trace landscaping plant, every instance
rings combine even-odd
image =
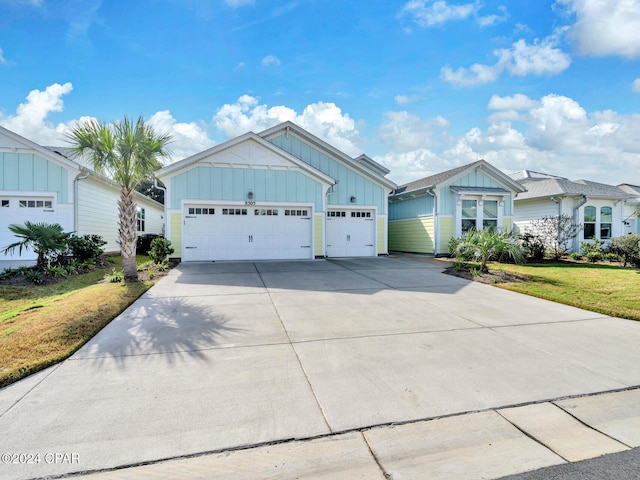
[[[32,249],[37,255],[36,266],[41,270],[46,268],[52,263],[59,263],[62,256],[67,247],[67,241],[71,234],[64,232],[62,226],[58,224],[38,223],[33,223],[29,221],[25,221],[24,225],[12,224],[8,226],[9,230],[20,240],[4,248],[3,253],[11,255],[17,248],[20,255],[23,250]]]
[[[613,238],[609,247],[609,251],[618,255],[622,259],[623,265],[625,267],[629,264],[637,266],[640,266],[640,234],[629,234],[627,235]]]
[[[171,245],[171,243],[168,239],[161,237],[152,240],[149,251],[147,252],[149,257],[153,262],[157,264],[161,264],[166,261],[167,257],[173,253],[174,253],[174,249]]]
[[[530,225],[533,234],[541,239],[545,247],[555,259],[558,259],[567,253],[571,247],[571,242],[579,233],[582,229],[582,225],[575,224],[572,216],[565,214],[554,216],[546,216],[532,221]]]
[[[473,258],[481,264],[480,269],[480,273],[488,273],[487,263],[489,260],[510,259],[517,263],[522,263],[526,260],[523,248],[514,236],[509,232],[498,233],[492,230],[479,230],[471,229],[460,238],[457,246],[456,257],[462,259]]]

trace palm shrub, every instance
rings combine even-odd
[[[37,255],[36,267],[42,271],[53,262],[58,264],[67,246],[67,241],[71,234],[64,232],[62,226],[58,224],[38,223],[33,223],[29,221],[25,221],[24,225],[12,224],[8,226],[9,230],[20,240],[4,248],[3,253],[8,254],[12,254],[17,248],[20,255],[25,250],[33,250]]]
[[[526,259],[523,247],[510,232],[496,232],[492,230],[479,230],[472,229],[467,232],[461,237],[457,246],[456,257],[464,259],[468,258],[472,258],[481,263],[480,270],[483,273],[488,273],[487,262],[491,260],[506,259],[510,259],[517,263],[523,263]]]

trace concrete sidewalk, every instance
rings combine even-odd
[[[199,263],[180,265],[102,331],[70,359],[0,391],[0,453],[38,455],[41,462],[0,463],[0,478],[17,479],[112,469],[215,452],[226,452],[117,471],[118,479],[125,475],[157,476],[160,468],[194,469],[181,478],[213,478],[217,468],[225,478],[285,478],[321,478],[325,467],[327,477],[372,478],[386,474],[400,478],[423,478],[424,468],[434,468],[433,478],[492,478],[577,458],[588,453],[557,446],[554,424],[583,435],[578,417],[598,439],[596,454],[633,446],[635,440],[616,437],[612,428],[638,427],[637,390],[611,394],[626,407],[589,407],[588,399],[608,399],[590,394],[640,387],[640,325],[444,275],[441,263],[424,257],[399,256],[391,258],[345,259],[325,261]],[[490,474],[475,463],[479,456],[489,460]],[[534,419],[555,419],[546,426]],[[292,473],[280,473],[285,463]],[[619,412],[609,419],[606,412]]]

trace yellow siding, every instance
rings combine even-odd
[[[512,223],[512,218],[510,217],[503,217],[503,224],[502,226],[503,232],[511,232],[513,228]]]
[[[419,253],[434,253],[434,226],[433,217],[422,218],[404,221],[395,221],[389,222],[389,250]]]
[[[314,216],[314,256],[323,256],[323,214]]]
[[[440,238],[439,253],[448,253],[449,247],[449,240],[454,237],[455,233],[455,223],[453,217],[441,217],[439,218]]]
[[[384,254],[388,253],[385,247],[386,232],[385,229],[385,217],[377,217],[377,234],[378,254]]]
[[[172,246],[175,249],[174,254],[176,257],[181,256],[181,237],[182,215],[179,213],[170,213],[170,238]]]

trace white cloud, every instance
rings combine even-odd
[[[475,64],[468,68],[460,67],[455,71],[449,66],[442,67],[440,77],[445,81],[455,86],[466,87],[484,84],[495,81],[506,69],[511,75],[522,76],[532,74],[537,76],[557,74],[568,68],[571,62],[571,57],[556,46],[564,30],[560,30],[540,41],[536,39],[532,44],[527,44],[526,40],[521,39],[516,42],[508,49],[496,49],[493,53],[498,59],[495,65]]]
[[[635,92],[640,93],[640,78],[636,78],[632,83],[632,90]]]
[[[389,124],[384,131],[383,143],[389,147],[388,153],[375,158],[391,168],[390,179],[402,183],[475,161],[482,158],[506,172],[528,169],[546,172],[575,179],[582,178],[613,184],[625,182],[639,183],[638,166],[640,162],[640,138],[633,133],[640,130],[640,115],[623,115],[613,111],[588,112],[574,99],[558,95],[546,95],[539,99],[532,99],[521,93],[508,97],[492,96],[488,108],[496,113],[489,117],[490,124],[486,129],[474,128],[462,135],[454,137],[444,134],[428,120],[408,115],[389,116]],[[517,129],[510,120],[496,119],[495,114],[515,115],[520,123]]]
[[[172,140],[168,147],[172,155],[172,161],[176,161],[207,149],[214,146],[215,142],[208,137],[205,124],[193,122],[183,123],[178,123],[168,110],[157,112],[148,119],[147,123],[154,128],[155,132],[171,134]]]
[[[598,56],[617,55],[632,58],[640,58],[640,9],[640,1],[636,0],[556,0],[561,4],[566,5],[570,12],[576,14],[576,22],[571,30],[571,35],[580,54]]]
[[[15,115],[0,116],[0,124],[6,128],[19,134],[37,143],[45,145],[60,144],[65,128],[64,124],[53,125],[45,120],[51,112],[61,112],[65,106],[61,97],[73,90],[72,84],[68,82],[62,85],[56,83],[49,86],[43,91],[35,89],[28,94],[25,102],[19,105]]]
[[[454,20],[461,20],[469,17],[475,14],[480,7],[480,3],[476,2],[459,5],[449,5],[446,1],[440,0],[429,2],[426,0],[410,0],[402,9],[399,16],[408,15],[412,17],[415,23],[422,27],[430,27],[438,25]]]
[[[219,108],[213,119],[215,126],[229,138],[243,134],[249,131],[258,132],[285,121],[292,121],[345,153],[354,156],[362,153],[361,140],[354,121],[337,106],[333,103],[319,102],[307,105],[302,113],[298,114],[295,110],[285,106],[274,106],[260,105],[258,99],[249,95],[242,95],[234,104],[226,104]]]
[[[252,5],[254,4],[254,0],[225,0],[225,2],[228,6],[232,8],[236,8],[248,5]]]
[[[480,26],[483,27],[491,26],[506,21],[509,17],[507,8],[503,4],[497,8],[501,13],[500,15],[494,14],[483,16],[478,17],[477,21]]]
[[[395,102],[399,105],[404,105],[408,104],[413,103],[419,100],[418,96],[396,95],[394,98]]]
[[[268,67],[269,66],[280,66],[281,62],[276,56],[272,55],[268,55],[263,58],[261,62],[262,66]]]
[[[5,57],[4,58],[4,53],[2,49],[0,47],[0,64],[6,64],[8,63]]]

